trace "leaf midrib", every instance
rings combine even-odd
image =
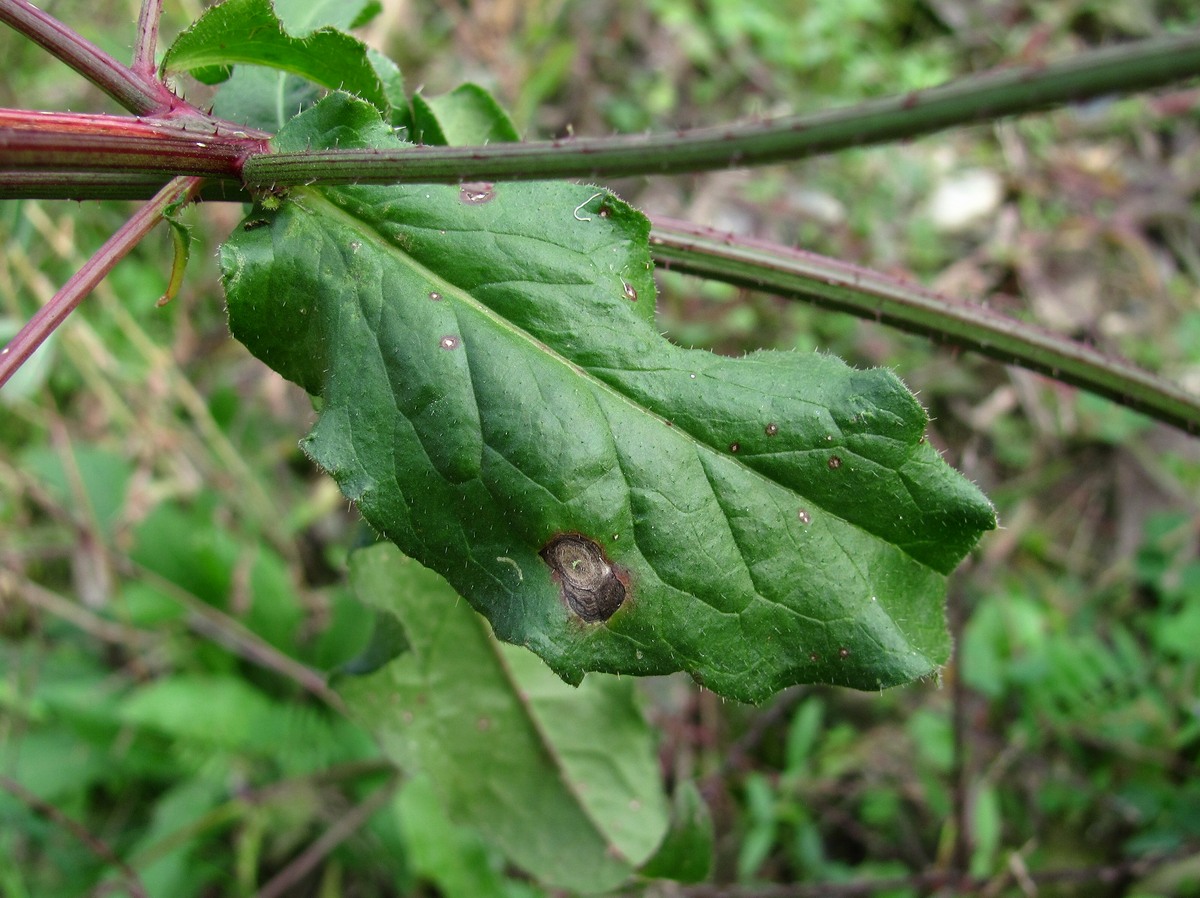
[[[416,271],[442,293],[446,299],[455,299],[507,332],[528,343],[594,388],[605,393],[632,409],[635,413],[654,417],[674,433],[716,458],[732,462],[762,482],[785,490],[815,508],[820,508],[825,514],[898,550],[921,567],[933,570],[931,566],[910,554],[906,548],[842,516],[819,501],[773,479],[744,461],[728,456],[695,435],[688,429],[668,420],[651,409],[636,402],[629,396],[562,354],[525,329],[518,326],[476,298],[469,292],[441,276],[394,244],[385,234],[362,218],[351,214],[328,198],[324,191],[316,188],[292,190],[292,195],[302,192],[306,203],[311,199],[319,201],[325,214],[378,245],[401,264]],[[316,217],[316,213],[303,204],[293,201],[292,205],[297,211]],[[464,340],[464,350],[470,350]]]

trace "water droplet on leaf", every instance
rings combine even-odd
[[[495,195],[494,184],[490,182],[473,182],[461,184],[459,198],[464,203],[474,205],[480,205],[488,202],[493,199]]]
[[[798,511],[798,518],[801,523],[806,526],[811,523],[811,516],[809,512],[803,508]]]

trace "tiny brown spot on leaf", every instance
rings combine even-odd
[[[843,659],[847,658],[850,654],[850,650],[845,647],[841,647],[838,651],[839,657]]]
[[[842,461],[840,457],[836,455],[829,457],[828,466],[831,470],[838,470],[842,465]]]
[[[729,451],[734,454],[738,453],[741,448],[739,442],[732,442],[729,447]]]
[[[617,569],[609,562],[600,546],[592,540],[576,534],[564,534],[554,538],[539,552],[550,568],[564,600],[570,609],[583,620],[590,622],[602,622],[612,616],[626,599],[626,585]]]
[[[442,349],[450,351],[459,348],[461,345],[461,341],[459,337],[455,335],[445,335],[439,340],[439,345]]]
[[[779,427],[776,423],[772,422],[766,425],[764,431],[767,436],[774,436],[778,434],[779,430]]]

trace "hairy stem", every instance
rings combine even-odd
[[[0,20],[31,39],[86,78],[135,115],[147,115],[166,111],[184,104],[159,81],[129,68],[26,0],[0,0]]]
[[[190,109],[170,117],[138,118],[112,115],[51,112],[39,113],[16,109],[0,109],[0,170],[4,170],[4,180],[27,171],[49,173],[119,173],[140,185],[149,174],[164,179],[181,175],[202,175],[236,179],[245,153],[265,150],[265,134],[201,114]]]
[[[1124,93],[1159,86],[1200,73],[1200,32],[1176,37],[1154,39],[1088,53],[1059,63],[1001,70],[939,87],[816,114],[666,134],[460,147],[417,147],[395,150],[342,150],[257,155],[247,160],[243,172],[245,184],[258,188],[316,183],[405,183],[669,174],[793,161],[822,153],[924,135],[953,126],[1039,110],[1117,92]]]
[[[172,181],[118,230],[18,333],[7,346],[0,350],[0,389],[12,375],[94,288],[113,267],[123,257],[160,221],[165,211],[172,205],[192,200],[202,183],[195,178],[180,178]]]
[[[1127,361],[982,306],[953,300],[873,271],[828,258],[762,241],[737,237],[669,218],[655,219],[650,246],[656,259],[676,270],[815,303],[951,343],[1085,389],[1192,433],[1200,432],[1200,397]]]

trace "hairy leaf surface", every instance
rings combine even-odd
[[[287,31],[269,0],[226,0],[210,9],[176,39],[163,60],[163,71],[190,71],[203,81],[216,83],[227,79],[231,65],[240,64],[258,65],[291,73],[328,88],[348,90],[370,102],[385,115],[391,108],[381,77],[372,64],[365,45],[349,35],[327,26],[298,35]],[[320,21],[330,4],[323,4],[295,9],[287,22],[291,27],[301,29]],[[365,4],[356,2],[342,5],[352,19]]]
[[[499,638],[529,646],[572,683],[588,669],[646,675],[686,669],[698,682],[733,698],[757,701],[792,683],[821,681],[873,689],[934,673],[949,653],[943,613],[944,577],[995,521],[990,503],[925,441],[926,413],[893,374],[883,370],[859,371],[823,354],[760,352],[736,360],[676,347],[656,331],[647,220],[604,190],[559,182],[440,186],[303,188],[274,213],[256,211],[221,251],[232,330],[258,357],[323,400],[320,419],[303,445],[377,529],[412,556],[437,571],[490,620]],[[291,122],[275,141],[277,148],[393,146],[397,141],[367,105],[336,94]]]

